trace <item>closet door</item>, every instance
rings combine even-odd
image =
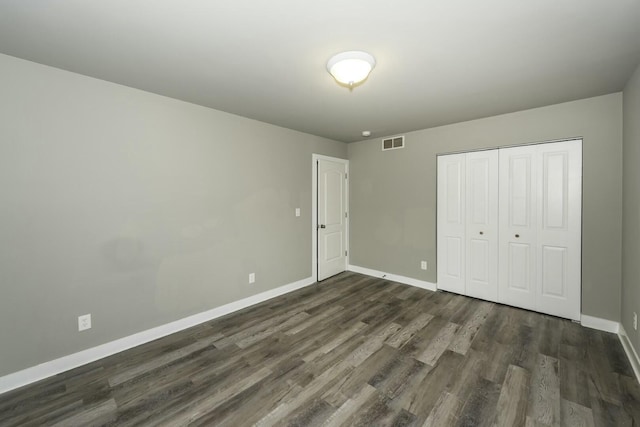
[[[537,145],[540,175],[538,181],[537,197],[538,201],[537,212],[538,222],[537,269],[540,273],[537,278],[537,310],[547,313],[576,320],[580,320],[581,278],[581,256],[582,140]]]
[[[499,302],[536,311],[536,265],[537,222],[536,199],[537,165],[536,146],[525,146],[499,150],[499,215],[500,219],[499,234]]]
[[[581,222],[582,140],[568,141],[511,148],[500,150],[499,164],[500,232],[499,257],[499,302],[575,320],[580,320],[581,278]]]
[[[437,208],[437,288],[457,293],[465,294],[465,200],[465,154],[438,156]]]
[[[466,236],[465,240],[466,254],[466,295],[492,301],[497,301],[498,295],[498,150],[492,150],[466,153]]]

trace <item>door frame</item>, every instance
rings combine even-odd
[[[345,183],[345,208],[347,215],[345,223],[345,246],[347,253],[345,263],[345,271],[350,264],[349,233],[350,216],[349,205],[349,161],[345,159],[331,157],[314,153],[312,156],[312,189],[311,193],[312,197],[311,222],[312,246],[312,257],[311,261],[312,277],[314,282],[318,282],[318,259],[317,227],[318,217],[317,213],[318,205],[318,160],[325,160],[344,164],[346,176]]]

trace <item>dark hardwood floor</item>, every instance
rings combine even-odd
[[[570,321],[442,292],[432,292],[353,273],[344,273],[315,286],[309,287],[0,396],[0,425],[118,425],[314,426],[319,425],[410,426],[628,426],[640,424],[640,388],[616,335],[580,327]]]

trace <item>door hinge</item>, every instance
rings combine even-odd
[[[348,214],[349,213],[345,212],[345,218],[348,218]]]
[[[348,173],[345,173],[345,179],[348,179]]]
[[[348,251],[345,250],[345,256],[349,255],[348,254]]]

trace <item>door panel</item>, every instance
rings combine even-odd
[[[464,163],[462,159],[459,161],[455,161],[455,159],[451,159],[451,161],[446,163],[446,185],[445,189],[446,195],[446,219],[448,224],[458,224],[462,225],[462,213],[464,202],[462,197],[464,173]]]
[[[500,208],[499,253],[499,302],[534,310],[536,309],[535,265],[536,223],[535,211],[536,195],[534,191],[535,176],[535,152],[531,150],[531,146],[503,149],[499,150],[499,204]]]
[[[553,228],[566,230],[566,220],[568,200],[568,157],[566,152],[556,152],[552,153],[543,153],[543,195],[542,200],[543,204],[542,208],[543,228],[549,229]]]
[[[463,215],[465,207],[465,154],[438,156],[438,173],[437,207],[438,222],[437,231],[437,285],[439,289],[465,294],[465,252],[464,248],[465,230],[465,219]]]
[[[498,286],[498,154],[497,149],[477,152],[466,153],[466,251],[466,295],[497,302]]]
[[[326,251],[325,260],[332,261],[340,257],[344,256],[343,240],[343,236],[341,232],[337,232],[333,233],[326,233],[324,237],[325,241]]]
[[[490,267],[489,262],[489,245],[487,240],[472,239],[469,240],[469,255],[468,260],[470,265],[468,277],[469,281],[483,283],[488,283],[490,279],[489,274]]]
[[[532,195],[531,168],[532,156],[528,153],[520,154],[514,153],[508,156],[508,175],[510,180],[509,187],[509,195],[507,199],[509,207],[508,222],[513,227],[524,227],[529,228],[531,225],[531,212]]]
[[[567,289],[567,248],[554,247],[546,246],[542,246],[542,272],[541,277],[542,279],[541,294],[544,297],[568,298]]]
[[[463,258],[462,247],[462,239],[458,237],[452,237],[450,236],[445,238],[446,268],[445,275],[453,280],[457,279],[459,280],[464,279],[462,263]]]
[[[534,290],[531,280],[531,256],[532,250],[530,244],[509,243],[508,248],[508,260],[507,264],[508,272],[508,276],[507,287],[509,292],[522,292],[526,295],[530,295]]]
[[[344,171],[338,168],[332,169],[325,168],[323,178],[325,191],[321,193],[325,202],[321,204],[324,218],[323,223],[328,226],[341,226],[344,221],[344,175]]]
[[[318,254],[318,280],[320,281],[346,270],[346,220],[345,216],[346,210],[346,185],[345,181],[346,167],[345,163],[323,160],[318,160],[318,202],[317,211],[318,226],[317,230]]]
[[[576,320],[580,320],[581,284],[581,219],[582,141],[574,140],[536,146],[539,158],[541,174],[539,181],[538,197],[540,201],[538,208],[541,220],[537,232],[538,269],[541,273],[538,279],[538,311]]]

